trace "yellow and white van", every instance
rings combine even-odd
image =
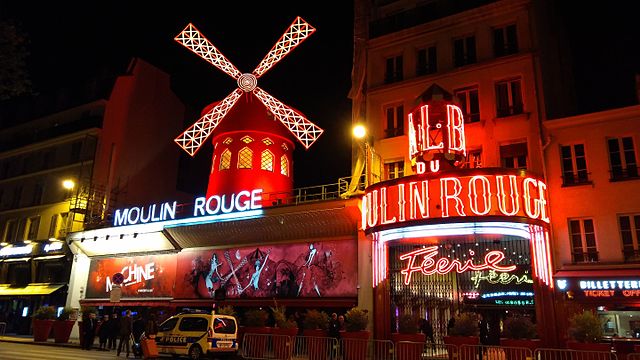
[[[156,341],[159,354],[186,355],[192,359],[200,359],[206,356],[215,354],[216,356],[236,354],[238,350],[237,335],[237,322],[233,316],[202,312],[188,312],[175,315],[166,320],[159,326]]]

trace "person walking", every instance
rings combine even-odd
[[[118,345],[117,356],[120,356],[120,354],[123,350],[123,343],[126,347],[126,356],[129,357],[130,349],[130,343],[132,332],[132,326],[131,311],[127,310],[124,317],[120,321],[120,326],[119,330],[120,340]]]
[[[158,327],[156,319],[155,314],[151,314],[145,326],[145,334],[146,338],[151,339],[155,339],[156,335],[158,332]]]
[[[331,318],[329,321],[328,328],[328,336],[335,339],[338,346],[339,348],[340,338],[340,325],[338,319],[337,313],[332,313]],[[334,349],[336,350],[331,351],[331,359],[336,359],[339,351],[339,349]]]
[[[107,347],[111,350],[116,350],[117,343],[117,339],[119,335],[120,325],[120,320],[118,317],[118,313],[114,311],[112,314],[110,319],[108,323],[108,345]]]
[[[104,315],[103,320],[99,325],[97,332],[99,337],[99,349],[104,351],[108,351],[107,345],[107,341],[109,337],[110,333],[109,325],[109,315]]]
[[[140,342],[140,338],[142,334],[145,330],[145,323],[141,315],[138,314],[135,318],[132,325],[132,329],[133,339],[136,344]]]
[[[97,324],[96,313],[89,313],[86,319],[83,323],[84,336],[83,347],[84,350],[91,350],[94,340],[96,334]]]

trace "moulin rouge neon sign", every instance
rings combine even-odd
[[[457,259],[441,258],[436,258],[438,251],[438,246],[432,246],[423,248],[407,253],[401,255],[398,259],[407,261],[407,267],[400,272],[404,277],[404,284],[408,286],[411,282],[412,274],[416,272],[420,272],[426,276],[437,274],[443,275],[453,271],[460,273],[467,271],[475,271],[492,270],[500,272],[510,272],[516,269],[516,265],[503,266],[498,264],[506,258],[504,253],[496,250],[487,252],[482,263],[476,264],[473,259],[462,261]],[[422,260],[416,265],[417,260],[422,255]]]

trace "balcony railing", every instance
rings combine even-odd
[[[580,185],[591,184],[590,176],[591,174],[584,171],[577,171],[579,172],[564,173],[562,177],[563,182],[562,186],[575,186]]]
[[[623,251],[624,261],[629,263],[634,262],[640,262],[640,250],[635,249],[631,248],[624,248]]]
[[[497,109],[497,116],[500,117],[505,117],[520,114],[524,113],[523,112],[523,104],[515,104],[515,105],[507,107],[502,107]]]
[[[385,138],[389,138],[393,137],[400,136],[404,135],[404,129],[402,128],[390,128],[384,130],[385,132]]]
[[[619,167],[614,168],[610,172],[611,176],[610,181],[619,181],[623,180],[636,179],[640,178],[637,165],[630,165],[625,168]]]
[[[573,263],[583,263],[598,262],[598,252],[593,250],[589,250],[586,252],[580,251],[576,251],[572,252],[572,259]]]

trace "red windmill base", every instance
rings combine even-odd
[[[212,138],[214,148],[207,192],[207,197],[214,195],[237,193],[244,190],[251,191],[255,189],[263,189],[263,206],[276,205],[285,202],[291,193],[293,186],[293,157],[294,143],[290,139],[290,135],[273,117],[270,111],[259,101],[255,97],[244,94],[226,116],[225,122],[219,125]],[[208,111],[218,103],[214,103],[203,110],[203,113]]]

